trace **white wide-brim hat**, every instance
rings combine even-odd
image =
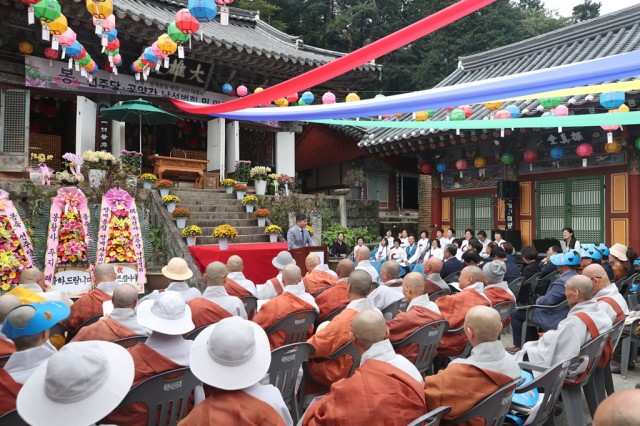
[[[238,317],[228,317],[204,329],[196,338],[191,349],[190,360],[190,368],[194,375],[208,385],[225,390],[237,390],[249,387],[260,381],[265,375],[270,367],[271,357],[269,341],[266,333],[258,324]]]
[[[195,328],[192,318],[192,313],[190,308],[185,302],[181,294],[174,291],[166,291],[159,294],[157,298],[141,302],[137,308],[137,321],[139,325],[160,333],[168,335],[182,335],[191,331]]]
[[[285,266],[290,264],[294,264],[296,262],[295,261],[290,253],[291,252],[285,251],[280,251],[277,256],[273,258],[272,262],[273,266],[280,270],[284,269]]]
[[[193,272],[190,269],[187,263],[184,259],[180,258],[172,258],[168,263],[168,264],[161,269],[161,273],[166,277],[172,280],[177,281],[184,281],[189,279],[193,276]]]
[[[115,409],[126,396],[132,385],[134,377],[134,362],[128,351],[118,344],[100,341],[71,342],[38,367],[23,386],[18,395],[16,403],[18,413],[27,424],[34,426],[85,426],[96,423]]]

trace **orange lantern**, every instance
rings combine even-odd
[[[166,33],[162,35],[157,39],[157,45],[160,50],[166,55],[171,55],[177,51],[177,45]]]
[[[479,169],[487,167],[486,166],[486,160],[484,157],[480,156],[474,159],[474,166]]]
[[[278,98],[280,99],[276,99],[273,103],[278,106],[281,107],[286,107],[289,105],[289,101],[285,98]]]
[[[18,46],[18,48],[21,54],[26,55],[30,55],[33,51],[33,46],[30,42],[26,41],[21,41]]]
[[[492,111],[494,111],[498,109],[502,106],[503,102],[497,101],[493,101],[491,102],[486,102],[482,104],[489,110]]]
[[[417,111],[415,114],[415,120],[420,122],[428,119],[428,112],[426,111]]]
[[[618,153],[620,152],[622,148],[621,144],[617,141],[613,141],[613,142],[605,144],[604,148],[607,153],[612,154]]]
[[[113,5],[111,0],[98,1],[90,0],[86,0],[86,6],[87,10],[92,14],[94,18],[99,19],[106,19],[113,14]]]
[[[63,34],[68,28],[67,18],[63,15],[52,21],[48,24],[49,26],[50,34],[55,36]]]

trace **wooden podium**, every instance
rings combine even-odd
[[[303,277],[306,273],[305,261],[308,254],[313,253],[317,253],[320,257],[321,263],[328,264],[328,246],[308,246],[306,247],[298,248],[289,250],[298,267],[301,269]]]

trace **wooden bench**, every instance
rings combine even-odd
[[[201,160],[177,157],[170,157],[154,155],[147,156],[154,166],[154,172],[161,180],[165,172],[181,176],[186,175],[195,175],[195,188],[202,189],[204,188],[204,174],[209,160]]]

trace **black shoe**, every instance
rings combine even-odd
[[[621,367],[620,363],[615,361],[611,361],[610,365],[610,369],[612,374],[621,374]]]

